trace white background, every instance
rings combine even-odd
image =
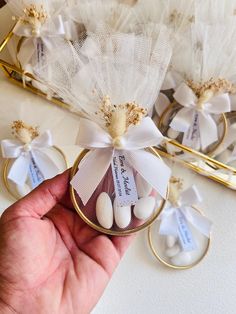
[[[147,244],[146,231],[139,234],[120,264],[102,298],[92,314],[137,314],[145,313],[176,314],[215,314],[222,313],[227,314],[236,313],[236,198],[236,192],[230,190],[205,178],[192,173],[186,170],[174,167],[174,172],[184,177],[187,184],[195,183],[204,197],[202,208],[210,219],[214,222],[211,247],[209,253],[202,263],[190,270],[176,271],[166,268],[158,263],[151,254]],[[72,145],[75,139],[78,122],[76,118],[54,107],[47,102],[13,85],[0,74],[0,140],[8,134],[7,126],[12,119],[23,118],[41,123],[46,129],[52,122],[52,130],[57,144],[64,149],[71,163],[78,152]],[[0,11],[0,33],[1,39],[10,27],[11,17],[5,8]],[[1,181],[0,198],[0,210],[3,211],[12,201],[6,193]],[[51,112],[49,121],[45,120],[45,112]],[[56,127],[60,124],[60,128]]]

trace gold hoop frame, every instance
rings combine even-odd
[[[168,190],[167,192],[166,199],[161,200],[163,201],[162,202],[160,206],[156,211],[154,215],[143,224],[135,228],[134,228],[127,230],[115,231],[108,229],[106,229],[94,223],[84,215],[77,202],[76,197],[76,193],[72,186],[70,186],[70,193],[71,199],[75,209],[84,222],[86,223],[92,228],[100,232],[108,235],[117,236],[125,236],[136,233],[137,232],[143,230],[149,226],[155,221],[162,211],[166,203],[166,200],[168,197]],[[78,170],[78,167],[80,163],[85,156],[89,151],[90,150],[83,150],[78,157],[75,162],[71,170],[71,177],[72,179]],[[161,158],[154,148],[151,147],[147,150],[157,156],[159,158]]]
[[[152,227],[151,225],[148,229],[148,243],[151,250],[151,251],[157,260],[162,264],[170,268],[177,270],[184,270],[192,268],[200,263],[205,257],[209,251],[210,246],[211,242],[211,234],[208,240],[206,248],[201,256],[194,262],[188,265],[182,266],[177,266],[167,262],[160,256],[155,248],[153,242],[152,231]],[[193,206],[194,210],[195,209],[202,214],[202,213],[200,210]]]
[[[6,159],[3,166],[2,175],[3,182],[5,187],[7,191],[15,200],[19,200],[21,198],[15,193],[14,193],[10,187],[9,181],[7,177],[8,176],[9,168],[10,163],[12,159]],[[69,167],[68,161],[65,154],[64,153],[60,148],[56,146],[52,146],[62,157],[65,163],[66,167],[67,170]]]

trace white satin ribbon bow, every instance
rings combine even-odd
[[[116,149],[113,145],[113,140],[109,133],[94,122],[86,119],[81,119],[78,139],[77,144],[83,148],[92,149],[79,166],[78,171],[71,181],[72,186],[76,190],[84,205],[87,203],[106,173],[111,164],[113,155]],[[165,164],[163,161],[152,154],[144,150],[144,148],[157,145],[163,140],[163,136],[159,131],[150,117],[144,117],[139,125],[129,127],[128,131],[122,136],[123,148],[118,150],[124,154],[129,165],[139,173],[163,198],[166,198],[166,193],[171,171]]]
[[[14,182],[18,185],[22,186],[26,182],[28,174],[30,164],[32,157],[45,180],[54,176],[59,173],[59,169],[56,165],[42,149],[52,146],[52,137],[50,131],[43,132],[44,133],[32,140],[30,144],[22,144],[22,142],[18,140],[2,140],[1,143],[2,154],[4,158],[12,158],[16,159],[13,163],[8,174],[8,178]]]
[[[203,103],[201,108],[197,105],[198,99],[190,87],[189,87],[183,82],[176,90],[173,96],[174,96],[175,100],[184,107],[179,111],[173,119],[170,125],[174,130],[181,132],[187,132],[192,125],[194,116],[197,111],[199,115],[199,126],[200,140],[201,146],[204,150],[207,146],[218,140],[218,136],[217,127],[216,123],[211,114],[219,114],[231,111],[230,100],[230,96],[226,93],[214,96],[208,101],[205,103]]]
[[[23,67],[28,63],[37,49],[37,45],[39,42],[39,38],[48,50],[52,50],[53,46],[51,42],[51,38],[54,38],[60,36],[65,35],[65,29],[63,20],[61,14],[51,18],[40,26],[38,30],[39,32],[36,36],[32,32],[33,29],[31,24],[21,22],[21,20],[18,21],[13,30],[13,33],[21,37],[26,37],[21,46],[21,48],[18,53],[18,57],[21,62]]]
[[[160,225],[159,233],[163,235],[169,235],[178,236],[178,223],[176,217],[176,211],[178,210],[182,213],[186,220],[188,222],[194,226],[200,233],[209,238],[212,224],[210,220],[202,215],[195,209],[192,206],[201,202],[202,199],[198,192],[197,188],[193,184],[193,186],[189,188],[181,193],[179,202],[178,207],[170,206],[165,208],[160,217],[161,222]]]

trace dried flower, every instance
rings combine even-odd
[[[141,107],[134,102],[129,102],[124,104],[116,105],[112,104],[109,96],[105,96],[100,107],[100,112],[102,116],[105,121],[106,126],[109,130],[112,136],[120,136],[124,134],[127,130],[129,126],[139,124],[144,116],[147,114],[147,110]]]
[[[169,194],[169,198],[168,199],[173,206],[178,207],[179,197],[180,199],[180,194],[183,188],[183,180],[179,178],[173,177],[171,177],[170,182]]]
[[[32,4],[23,10],[24,14],[25,15],[19,18],[19,21],[25,24],[28,24],[32,26],[32,34],[35,35],[39,35],[39,30],[41,26],[45,23],[48,17],[48,15],[46,11],[43,6],[44,5],[37,6],[33,4]],[[16,19],[16,17],[13,17],[13,19]]]
[[[17,121],[13,121],[11,128],[12,130],[12,134],[18,139],[24,143],[29,143],[35,138],[40,135],[39,134],[38,127],[33,127],[26,124],[23,121],[19,120],[15,120]]]
[[[192,14],[192,16],[186,16],[182,13],[175,9],[170,13],[169,17],[168,22],[170,25],[174,24],[179,26],[183,24],[184,21],[186,24],[194,22],[195,18]]]
[[[235,85],[226,79],[221,78],[215,79],[211,78],[210,80],[203,82],[196,83],[192,80],[187,80],[187,84],[194,92],[198,98],[202,96],[205,92],[210,90],[212,93],[214,95],[222,93],[236,93],[236,85]]]
[[[179,190],[182,190],[183,188],[183,179],[172,176],[170,179],[170,184],[175,184]]]

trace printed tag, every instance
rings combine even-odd
[[[178,235],[181,246],[184,252],[185,251],[193,251],[197,249],[197,246],[187,222],[185,217],[182,212],[178,209],[177,209],[175,213],[176,213],[176,218],[178,226]]]
[[[114,153],[112,163],[112,170],[113,178],[115,189],[116,199],[118,206],[122,206],[135,205],[138,199],[137,191],[132,168],[130,167],[126,161],[124,154],[120,151],[115,150]]]
[[[31,159],[29,167],[29,173],[28,171],[30,182],[32,189],[36,188],[39,185],[44,181],[44,178],[41,172],[37,166],[33,157],[31,155]]]
[[[195,112],[190,128],[184,134],[183,140],[182,143],[184,145],[193,148],[197,148],[198,145],[200,140],[199,123],[199,116],[198,112]]]
[[[37,63],[41,66],[45,65],[44,64],[45,48],[42,40],[39,38],[37,41]]]

